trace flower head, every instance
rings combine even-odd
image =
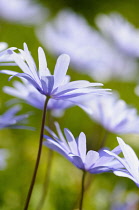
[[[105,36],[107,36],[120,51],[125,54],[132,57],[139,57],[139,29],[137,29],[130,23],[118,13],[112,13],[109,15],[98,15],[96,19],[97,26],[98,26]]]
[[[43,8],[41,5],[36,3],[31,0],[9,0],[11,1],[5,0],[0,0],[0,18],[5,19],[11,22],[16,22],[18,23],[32,25],[40,23],[48,14],[48,10]]]
[[[114,169],[113,172],[115,175],[123,177],[126,177],[134,181],[137,186],[139,187],[139,160],[136,155],[133,149],[128,145],[120,138],[117,138],[119,145],[124,156],[124,158],[119,157],[116,153],[115,155],[112,151],[104,151],[108,154],[112,157],[113,157],[122,164],[122,168],[118,169]]]
[[[109,171],[109,168],[118,167],[117,163],[108,155],[107,156],[103,149],[98,152],[91,150],[87,152],[86,149],[86,137],[84,133],[82,131],[79,136],[79,137],[75,139],[73,135],[69,130],[65,128],[64,130],[65,138],[61,131],[58,123],[55,123],[58,134],[58,136],[48,128],[47,129],[50,134],[51,134],[52,138],[48,136],[45,135],[46,140],[43,144],[51,149],[56,151],[61,154],[71,162],[78,168],[84,170],[85,170],[91,173],[100,173],[104,172]],[[118,154],[122,151],[118,147],[113,150],[113,153]]]
[[[8,110],[2,115],[0,117],[0,129],[7,128],[5,127],[18,128],[24,128],[25,126],[19,124],[23,122],[23,120],[29,116],[28,114],[18,115],[15,114],[22,109],[21,108],[21,107],[17,105],[13,107]]]
[[[95,88],[91,88],[89,87],[102,86],[102,84],[100,83],[91,83],[85,80],[81,80],[77,81],[69,82],[69,78],[66,74],[69,65],[70,59],[68,55],[67,54],[63,54],[58,58],[54,71],[54,75],[52,75],[47,67],[47,64],[45,55],[43,49],[39,47],[38,51],[39,61],[39,71],[38,73],[37,68],[33,59],[28,49],[26,44],[24,44],[24,50],[19,49],[21,55],[18,54],[11,50],[9,50],[9,54],[11,54],[11,57],[17,64],[22,70],[25,73],[20,73],[8,70],[2,70],[1,73],[12,75],[10,78],[14,76],[24,78],[29,82],[42,94],[58,100],[61,99],[67,100],[78,96],[83,95],[90,93],[99,94],[103,92],[105,92],[106,91],[101,89]]]
[[[46,97],[38,91],[37,91],[35,87],[30,84],[30,83],[25,80],[22,79],[22,82],[16,81],[13,84],[14,87],[5,86],[3,89],[4,91],[5,92],[22,100],[34,107],[39,109],[43,110]],[[74,105],[74,103],[69,101],[57,100],[50,98],[47,109],[52,111],[52,114],[55,116],[60,116],[64,113],[63,112],[65,109]],[[14,101],[17,102],[17,100]]]
[[[100,124],[107,130],[113,133],[123,134],[126,133],[139,133],[139,117],[137,114],[137,110],[134,108],[129,107],[124,101],[118,98],[116,94],[111,94],[100,97],[98,96],[92,98],[92,100],[88,101],[87,106],[89,106],[92,110],[92,114],[90,115],[89,116],[94,120]]]
[[[89,25],[85,19],[85,18],[69,10],[63,10],[51,21],[41,27],[37,31],[37,35],[39,39],[46,48],[47,50],[49,49],[51,53],[57,56],[62,53],[67,53],[71,58],[71,64],[75,70],[90,75],[94,79],[98,81],[106,81],[112,79],[110,78],[115,78],[125,80],[130,80],[134,79],[137,72],[137,62],[132,56],[128,56],[123,53],[113,45],[109,41],[105,36],[94,28]]]

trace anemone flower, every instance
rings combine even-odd
[[[11,100],[7,103],[11,104],[19,102],[25,102],[30,105],[38,109],[43,110],[44,105],[46,97],[46,96],[37,91],[35,87],[30,84],[29,82],[24,79],[22,79],[22,82],[18,81],[14,81],[13,86],[13,87],[8,86],[4,86],[3,90],[4,92],[17,98],[19,98],[19,100],[17,99]],[[89,114],[92,114],[92,111],[90,107],[85,105],[84,104],[85,97],[84,96],[80,96],[75,98],[73,98],[67,101],[61,100],[56,100],[52,98],[49,99],[49,101],[47,109],[50,110],[51,110],[53,116],[57,116],[56,117],[64,115],[63,114],[64,110],[75,105],[79,106],[80,107]]]
[[[90,173],[96,174],[106,172],[110,170],[107,168],[116,168],[120,166],[114,161],[112,160],[115,158],[110,158],[110,156],[106,155],[106,154],[103,149],[97,152],[92,150],[91,150],[87,152],[86,149],[86,137],[85,135],[82,131],[76,140],[73,135],[69,130],[65,128],[64,130],[65,138],[61,131],[58,123],[55,123],[56,127],[58,135],[58,136],[52,131],[47,127],[46,126],[47,131],[51,134],[52,138],[46,135],[44,135],[44,136],[46,140],[43,144],[51,149],[56,151],[62,155],[75,165],[78,168],[82,170],[87,171]],[[112,152],[115,154],[119,154],[121,151],[118,146]]]
[[[13,0],[7,1],[9,0],[0,0],[0,18],[4,19],[11,22],[30,25],[34,25],[38,24],[43,21],[46,16],[48,16],[48,9],[44,8],[39,4],[38,4],[31,0]]]
[[[113,78],[123,80],[128,80],[130,81],[136,78],[137,71],[138,67],[137,60],[131,56],[128,55],[122,52],[114,45],[112,45],[110,41],[104,35],[88,24],[87,20],[82,16],[77,14],[70,10],[64,10],[59,12],[57,16],[52,20],[46,24],[39,27],[36,31],[37,36],[43,45],[48,50],[53,54],[57,56],[62,53],[67,53],[71,58],[71,64],[74,70],[76,70],[83,74],[87,74],[97,81],[107,81]],[[120,33],[118,29],[115,33]],[[131,40],[134,38],[131,35]]]
[[[106,37],[110,39],[115,46],[116,47],[125,54],[132,57],[139,57],[139,29],[137,29],[130,23],[121,15],[117,13],[111,13],[108,15],[101,14],[96,17],[96,23],[99,28],[104,35]]]
[[[3,73],[11,75],[10,79],[14,76],[24,78],[28,81],[42,94],[58,100],[61,99],[67,100],[78,96],[88,94],[88,93],[101,94],[106,91],[106,90],[95,88],[94,87],[98,86],[102,86],[102,84],[100,83],[91,83],[85,80],[82,80],[69,82],[69,78],[66,74],[69,65],[70,59],[68,55],[67,54],[63,54],[58,58],[54,71],[54,75],[52,75],[47,67],[47,64],[45,55],[43,50],[40,46],[38,50],[39,62],[39,71],[38,73],[37,68],[33,59],[30,53],[26,44],[24,44],[24,50],[19,49],[21,55],[20,55],[9,49],[8,51],[11,56],[11,57],[22,70],[25,73],[19,73],[14,71],[6,70],[2,70],[1,73]]]
[[[110,157],[113,157],[122,164],[123,168],[118,169],[118,168],[113,170],[113,173],[118,176],[125,177],[126,177],[134,181],[137,186],[139,187],[139,160],[136,155],[133,149],[120,138],[117,138],[119,145],[123,154],[124,158],[119,157],[119,156],[111,151],[107,151],[105,150],[103,151],[110,155]]]
[[[25,126],[19,124],[24,122],[23,120],[27,118],[30,115],[28,114],[16,115],[19,110],[20,112],[21,108],[19,105],[17,105],[13,107],[6,111],[4,114],[0,115],[0,129],[7,128],[5,127],[18,128],[28,128]]]
[[[39,71],[38,71],[35,63],[30,53],[26,44],[24,44],[24,50],[19,49],[20,55],[13,50],[8,50],[11,57],[15,62],[22,70],[25,73],[20,73],[9,70],[3,70],[0,72],[11,75],[10,79],[15,76],[23,78],[31,84],[35,89],[39,93],[46,97],[44,102],[43,110],[42,123],[40,133],[40,140],[36,162],[34,170],[34,175],[33,175],[30,187],[26,201],[25,208],[27,210],[29,203],[34,185],[38,168],[39,163],[42,149],[42,144],[46,115],[46,111],[51,99],[67,101],[73,100],[74,104],[78,104],[78,102],[74,101],[75,98],[89,94],[100,94],[107,93],[107,90],[103,89],[97,88],[97,86],[102,86],[102,83],[91,83],[85,80],[81,80],[77,81],[69,82],[69,76],[66,75],[68,68],[70,60],[69,56],[66,54],[61,55],[57,60],[56,65],[54,71],[54,75],[52,75],[47,67],[47,63],[45,55],[43,49],[39,47],[38,51],[39,63]]]
[[[90,98],[85,102],[90,109],[92,110],[92,114],[89,114],[90,118],[95,121],[102,125],[105,129],[113,133],[121,134],[132,133],[139,133],[139,116],[137,115],[137,111],[135,108],[128,106],[124,100],[119,99],[117,95],[115,93],[107,95],[98,97],[97,96],[93,97],[90,101]]]

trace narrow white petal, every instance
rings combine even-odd
[[[78,138],[78,146],[79,152],[83,162],[85,162],[86,154],[86,137],[84,133],[82,132],[81,132]]]
[[[66,138],[68,142],[69,148],[70,146],[71,151],[73,154],[78,156],[79,155],[78,151],[77,144],[73,135],[69,130],[65,128],[64,131]]]
[[[114,153],[110,151],[106,150],[103,151],[105,152],[113,157],[115,157],[123,166],[124,167],[130,172],[130,170],[129,166],[126,161]]]
[[[24,99],[25,99],[25,94],[21,94],[21,92],[17,90],[16,89],[11,87],[5,86],[3,89],[4,92],[10,95]]]
[[[44,51],[40,46],[38,49],[39,64],[39,74],[40,78],[43,76],[50,76],[51,75],[49,69],[47,67],[47,62],[46,57]]]
[[[130,173],[134,176],[139,179],[139,161],[134,151],[129,145],[125,144],[123,140],[121,138],[117,138],[117,139],[122,150],[124,156],[128,165],[129,165],[130,169]]]
[[[14,71],[8,70],[1,70],[0,73],[4,73],[5,74],[14,76],[15,75],[19,73]]]
[[[58,87],[60,84],[61,86],[64,81],[64,79],[66,75],[68,68],[70,60],[70,57],[66,54],[62,54],[62,55],[58,57],[54,71],[54,88]]]
[[[64,136],[61,131],[59,124],[56,122],[55,123],[56,128],[59,138],[59,139],[67,144],[66,140],[65,140]]]

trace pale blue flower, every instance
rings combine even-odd
[[[116,13],[112,13],[108,15],[98,15],[96,19],[96,23],[97,25],[104,35],[105,36],[112,41],[112,42],[115,46],[116,47],[125,54],[132,57],[139,57],[139,29],[137,29],[123,17],[120,14]]]
[[[16,81],[14,81],[13,85],[14,87],[5,86],[3,89],[5,93],[9,94],[18,98],[22,100],[14,99],[9,101],[8,104],[13,104],[15,103],[24,101],[25,102],[36,108],[43,110],[45,101],[46,100],[46,96],[37,91],[35,87],[33,86],[28,82],[24,79],[22,79],[22,82]],[[84,106],[83,101],[84,103],[85,97],[83,96],[78,96],[80,97],[71,98],[71,99],[67,101],[63,100],[56,100],[52,98],[49,99],[49,102],[47,108],[49,110],[51,110],[52,115],[56,117],[59,117],[63,115],[65,109],[76,105],[80,107],[85,111],[90,114],[92,113],[92,110],[88,107]]]
[[[48,15],[48,9],[47,9],[36,3],[32,0],[0,0],[0,18],[5,19],[8,21],[22,24],[33,25],[40,24]]]
[[[86,100],[85,104],[92,110],[92,114],[89,115],[91,118],[92,119],[100,124],[107,130],[113,133],[121,134],[130,133],[139,133],[139,117],[137,114],[137,110],[134,108],[127,105],[124,100],[119,99],[116,94],[109,94],[109,95],[94,97],[90,100],[90,98],[87,100]]]
[[[6,70],[2,70],[1,73],[12,75],[10,78],[14,76],[24,78],[32,84],[40,93],[55,99],[60,100],[58,99],[66,100],[79,96],[84,95],[89,93],[100,94],[106,91],[106,90],[95,88],[93,87],[97,86],[102,86],[102,84],[100,83],[91,83],[85,80],[82,80],[69,82],[69,78],[66,74],[69,65],[70,59],[68,55],[67,54],[63,54],[58,58],[54,71],[54,75],[52,75],[47,67],[47,64],[45,55],[43,50],[40,46],[38,50],[39,62],[39,71],[37,71],[37,68],[33,59],[28,49],[26,44],[24,44],[24,50],[19,49],[21,55],[18,54],[11,50],[9,50],[9,55],[10,53],[12,58],[22,70],[25,73],[19,73],[14,71]]]
[[[124,54],[115,47],[111,45],[111,42],[98,31],[94,28],[90,26],[85,19],[85,18],[69,10],[64,10],[59,12],[57,16],[51,21],[37,29],[36,33],[39,39],[46,48],[48,50],[53,54],[57,56],[62,53],[67,53],[71,58],[71,64],[75,70],[77,70],[82,73],[90,75],[94,79],[98,81],[106,81],[115,78],[125,80],[133,80],[137,71],[137,64],[136,60]]]
[[[0,115],[0,129],[7,128],[5,127],[18,128],[23,128],[25,127],[28,128],[25,126],[19,124],[22,123],[24,119],[25,119],[30,115],[28,114],[16,115],[19,110],[20,112],[21,108],[19,105],[17,105],[13,107],[6,111],[4,114]]]
[[[14,87],[5,86],[3,89],[5,93],[9,94],[18,98],[24,101],[28,104],[29,104],[34,107],[39,109],[43,110],[45,101],[46,100],[46,96],[42,94],[38,91],[37,91],[35,87],[33,86],[28,82],[24,80],[21,81],[23,82],[15,81],[13,84]],[[52,111],[52,114],[55,116],[61,116],[66,108],[68,108],[74,105],[75,103],[69,101],[57,100],[50,98],[49,101],[47,109]],[[12,100],[8,102],[10,103],[12,102],[16,102],[19,100]]]
[[[114,169],[113,172],[115,175],[123,177],[126,177],[134,181],[137,186],[139,187],[139,160],[136,155],[133,149],[120,138],[117,138],[118,142],[123,154],[124,158],[119,157],[119,156],[111,151],[108,151],[104,150],[106,153],[110,155],[110,157],[113,157],[122,164],[123,168],[118,169]]]
[[[115,161],[114,162],[112,158],[104,152],[104,149],[102,149],[98,152],[91,150],[87,152],[86,147],[86,137],[84,133],[82,131],[79,136],[79,137],[75,139],[73,135],[69,130],[65,128],[64,130],[65,138],[61,131],[58,123],[55,123],[56,127],[58,135],[58,136],[52,131],[48,128],[47,127],[47,131],[51,134],[52,138],[46,135],[43,136],[47,139],[46,140],[43,144],[51,149],[56,151],[62,155],[75,165],[76,167],[80,169],[85,170],[91,173],[99,173],[106,172],[114,168],[119,168],[120,165]],[[112,152],[115,154],[118,154],[122,151],[117,146]]]

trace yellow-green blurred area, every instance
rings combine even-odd
[[[0,210],[19,210],[23,209],[33,172],[38,148],[41,123],[42,111],[22,102],[22,109],[19,114],[25,113],[31,110],[32,114],[28,121],[28,125],[37,129],[35,131],[19,129],[11,129],[7,128],[0,131],[0,148],[8,149],[9,155],[6,168],[0,171]],[[50,174],[50,180],[47,195],[42,210],[73,210],[78,209],[78,205],[80,193],[82,171],[75,167],[62,156],[54,151],[52,159],[52,168]],[[50,0],[48,1],[43,0],[39,1],[33,1],[33,3],[38,3],[49,10],[49,13],[47,21],[51,20],[61,10],[68,7],[78,14],[82,14],[90,25],[94,26],[94,18],[97,14],[102,13],[118,12],[122,15],[135,26],[139,28],[139,1],[135,0],[114,1],[74,0],[58,0],[60,1]],[[138,189],[135,184],[131,180],[113,175],[108,173],[97,175],[87,175],[86,180],[88,187],[85,193],[83,210],[105,210],[112,209],[112,203],[119,201],[115,194],[115,189],[120,188],[121,195],[120,199],[124,202],[128,193],[137,193]],[[49,69],[52,73],[57,59],[51,54],[48,49],[44,48],[36,36],[35,31],[37,26],[33,25],[21,24],[15,21],[10,21],[0,18],[0,42],[7,42],[9,47],[14,47],[23,48],[23,43],[26,42],[33,57],[38,65],[37,49],[40,45],[45,49]],[[100,142],[104,135],[104,129],[99,125],[91,120],[84,111],[77,107],[73,107],[66,110],[64,114],[61,118],[52,119],[59,122],[62,129],[69,128],[75,137],[82,131],[87,135],[87,143],[88,149],[97,149]],[[124,82],[114,79],[104,83],[104,88],[109,88],[118,91],[122,99],[139,110],[139,97],[134,92],[137,83],[133,82]],[[43,146],[42,155],[35,185],[28,210],[36,210],[39,202],[41,198],[49,150]],[[3,86],[12,86],[12,81],[20,79],[14,78],[10,82],[7,75],[0,74],[0,114],[3,114],[8,108],[5,103],[14,97],[8,95],[2,91]],[[139,135],[121,135],[124,141],[131,145],[139,158]],[[86,79],[92,82],[96,82],[93,79],[85,74],[80,74],[70,66],[68,72],[72,80]],[[112,149],[117,146],[116,135],[109,133],[106,146]],[[0,69],[13,69],[18,71],[19,67],[11,67],[1,66]]]

